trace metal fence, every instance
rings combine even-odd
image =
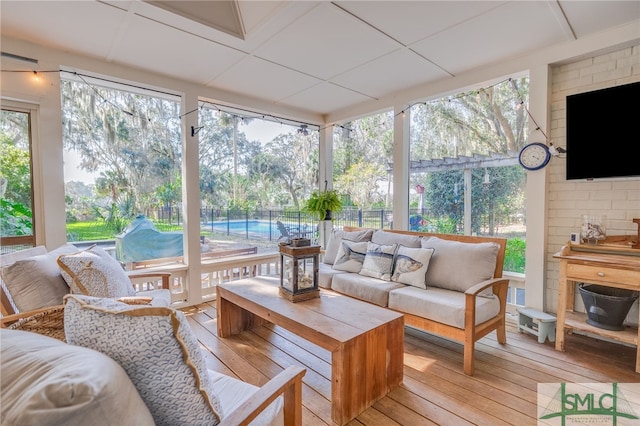
[[[295,210],[252,210],[204,208],[200,211],[201,230],[205,232],[220,233],[244,239],[263,239],[271,241],[276,241],[283,236],[281,224],[287,232],[294,235],[312,238],[317,237],[318,219],[307,212]],[[347,207],[337,214],[333,214],[333,226],[340,229],[345,226],[366,227],[380,229],[390,229],[393,223],[391,210],[382,209],[372,210],[365,210]],[[157,224],[162,224],[168,227],[179,227],[183,224],[180,208],[164,208],[145,212],[145,215]]]

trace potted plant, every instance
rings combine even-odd
[[[327,190],[323,191],[313,191],[310,197],[305,201],[304,210],[317,216],[321,220],[332,220],[332,213],[334,212],[339,213],[342,209],[342,201],[340,195],[334,190]]]

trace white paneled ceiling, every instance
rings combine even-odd
[[[355,1],[148,1],[130,0],[42,1],[1,0],[0,9],[2,35],[29,41],[37,44],[190,81],[259,99],[262,103],[285,106],[320,115],[347,108],[423,84],[450,78],[475,68],[510,59],[544,48],[574,40],[640,19],[640,1]]]

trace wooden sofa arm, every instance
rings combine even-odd
[[[239,407],[221,420],[220,426],[238,426],[247,425],[254,419],[278,397],[282,394],[284,397],[284,426],[302,425],[302,378],[306,373],[306,369],[298,366],[290,366],[270,380],[263,386],[244,404]]]
[[[170,283],[169,281],[171,276],[171,272],[137,271],[128,271],[127,274],[130,279],[147,278],[153,278],[162,280],[162,288],[165,289],[170,290]]]
[[[489,287],[493,287],[493,292],[502,300],[501,294],[504,287],[506,297],[506,290],[509,284],[509,278],[494,278],[479,283],[474,285],[465,291],[466,295],[478,296],[482,292],[489,288]]]

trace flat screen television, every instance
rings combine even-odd
[[[640,176],[640,157],[637,153],[640,146],[640,82],[636,82],[604,89],[566,96],[566,180]]]

